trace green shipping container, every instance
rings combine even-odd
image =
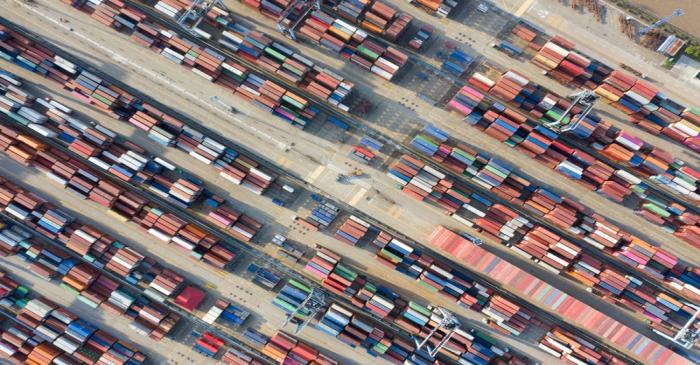
[[[286,60],[286,56],[277,51],[270,47],[266,47],[268,48],[265,48],[264,52],[273,58],[281,62],[283,62]]]
[[[376,61],[379,57],[379,55],[366,48],[365,47],[360,45],[356,48],[359,53],[367,58],[372,61]]]

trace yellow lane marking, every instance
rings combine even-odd
[[[531,7],[535,0],[526,0],[516,11],[514,14],[516,17],[520,17]]]
[[[307,178],[306,180],[310,183],[313,183],[322,173],[325,169],[327,167],[323,166],[318,166]]]
[[[355,206],[362,198],[367,191],[367,189],[363,188],[362,188],[350,199],[349,203],[351,206]]]

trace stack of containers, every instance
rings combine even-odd
[[[184,282],[184,277],[168,269],[163,269],[162,272],[155,276],[149,284],[149,289],[147,289],[147,292],[152,293],[152,289],[161,295],[155,294],[155,297],[161,296],[170,297],[174,297],[175,292],[176,292],[180,289]]]
[[[346,22],[320,11],[313,11],[304,21],[298,32],[303,36],[328,48],[355,63],[361,67],[387,80],[391,80],[394,76],[408,61],[408,56],[401,51],[391,46],[385,47],[370,37],[365,32]]]
[[[441,68],[446,71],[460,78],[466,71],[469,66],[473,60],[467,53],[461,50],[457,49],[453,49],[446,57],[443,61]]]
[[[309,314],[309,313],[304,310],[299,310],[302,303],[311,293],[312,289],[306,285],[290,278],[285,284],[278,294],[273,300],[273,304],[285,311],[287,314],[295,313],[295,320],[305,320]],[[311,271],[307,265],[307,270]]]
[[[310,105],[309,101],[291,92],[282,86],[276,85],[255,74],[249,73],[247,69],[210,49],[200,49],[187,40],[178,37],[172,33],[152,23],[145,17],[137,22],[133,30],[147,28],[155,31],[155,41],[151,43],[149,48],[156,50],[162,55],[174,62],[189,67],[193,72],[209,81],[216,82],[232,90],[238,95],[248,100],[254,100],[258,101],[257,105],[277,116],[296,126],[302,127],[319,112]],[[80,4],[75,5],[90,12],[90,8]],[[110,106],[111,99],[107,97],[106,104]],[[106,100],[98,100],[104,105]],[[88,86],[86,92],[92,92]],[[142,23],[145,27],[139,27]],[[91,87],[94,83],[88,83]]]
[[[243,3],[256,9],[259,9],[262,14],[271,18],[272,19],[277,20],[282,14],[293,2],[289,0],[247,0]]]
[[[341,210],[333,204],[326,201],[320,201],[316,207],[312,210],[310,216],[304,219],[298,220],[301,222],[305,222],[307,226],[316,230],[320,229],[324,229],[331,225],[331,224],[337,217],[340,214]]]
[[[241,326],[250,316],[249,312],[238,307],[233,304],[221,299],[218,299],[214,306],[213,305],[203,318],[204,321],[211,324],[215,322],[219,317],[234,326]]]
[[[457,185],[449,178],[444,174],[423,163],[423,162],[409,155],[403,155],[400,160],[390,166],[388,175],[394,179],[402,190],[406,194],[420,200],[428,199],[436,202],[446,211],[451,214],[457,211],[461,205],[469,202],[468,191],[462,187]]]
[[[612,318],[542,281],[479,247],[473,244],[468,240],[443,227],[438,227],[431,236],[431,245],[453,256],[466,266],[487,276],[513,293],[551,312],[571,324],[579,327],[602,339],[642,361],[656,362],[655,359],[664,358],[668,363],[689,364],[689,360],[656,342],[623,325]],[[548,292],[545,297],[538,293]],[[638,347],[638,351],[631,350]]]
[[[389,316],[396,306],[395,301],[399,299],[397,295],[389,290],[381,286],[377,286],[368,281],[366,277],[345,266],[340,263],[341,258],[336,254],[326,249],[320,249],[307,265],[306,270],[322,279],[322,286],[330,291],[347,298],[356,306],[366,311],[373,313],[381,318]]]
[[[202,354],[208,357],[215,357],[224,344],[224,340],[216,336],[210,332],[204,332],[200,338],[196,340],[193,347],[194,351]]]
[[[271,337],[263,349],[263,354],[268,356],[280,364],[307,364],[330,365],[336,365],[339,363],[327,355],[320,352],[311,346],[300,341],[289,334],[280,331]]]
[[[560,328],[556,327],[546,333],[539,342],[538,347],[551,355],[565,362],[576,364],[594,363],[608,365],[621,364],[625,362],[603,349],[592,344],[588,341]]]
[[[240,214],[225,206],[219,206],[209,212],[207,216],[212,223],[227,231],[240,240],[248,242],[257,234],[258,230],[262,228],[262,224],[246,215]]]
[[[334,10],[342,17],[360,26],[370,32],[381,35],[391,41],[395,41],[408,27],[413,19],[411,15],[403,13],[399,13],[388,5],[378,0],[364,2],[340,1]]]
[[[262,365],[263,363],[255,359],[251,356],[247,354],[233,348],[229,348],[224,354],[221,359],[224,364],[231,365]]]
[[[559,236],[546,228],[540,226],[536,226],[526,234],[521,241],[512,247],[522,251],[526,257],[533,259],[541,266],[557,274],[568,268],[580,253],[580,248],[572,243],[563,239]]]
[[[367,233],[370,227],[368,223],[361,219],[353,215],[351,215],[338,229],[335,234],[335,238],[339,239],[341,241],[352,245],[356,245]]]
[[[416,6],[430,13],[442,18],[446,18],[451,12],[455,8],[459,5],[460,1],[458,0],[413,0],[409,1]]]
[[[525,330],[529,323],[533,319],[533,314],[528,310],[498,295],[493,295],[487,306],[483,308],[482,313],[486,314],[493,323],[500,328],[501,332],[505,332],[507,334],[518,336]]]
[[[270,72],[274,73],[312,93],[322,99],[347,111],[349,107],[342,102],[353,91],[354,84],[335,73],[316,65],[309,59],[285,45],[274,41],[263,33],[250,29],[228,18],[223,22],[228,23],[218,42],[222,45],[244,57],[253,61]]]
[[[161,12],[174,19],[178,19],[181,14],[192,5],[187,3],[174,0],[159,0],[154,7],[157,10]]]

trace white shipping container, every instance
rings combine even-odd
[[[370,71],[387,80],[391,80],[393,77],[393,75],[381,68],[375,65],[371,66]]]
[[[521,86],[526,86],[529,82],[529,80],[523,76],[511,70],[508,70],[504,75],[505,78],[512,81]]]
[[[489,88],[495,85],[495,81],[494,81],[490,79],[484,75],[478,72],[472,75],[473,78],[478,81],[488,86]]]
[[[149,228],[148,233],[152,235],[158,239],[164,242],[169,242],[172,238],[163,232],[155,228]]]

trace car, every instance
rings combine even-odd
[[[489,11],[489,7],[485,4],[484,3],[480,3],[477,8],[478,11],[483,13],[487,13]]]
[[[424,46],[425,42],[429,40],[433,33],[434,29],[431,25],[425,24],[420,27],[418,31],[414,36],[408,43],[409,46],[416,51],[418,51]]]

